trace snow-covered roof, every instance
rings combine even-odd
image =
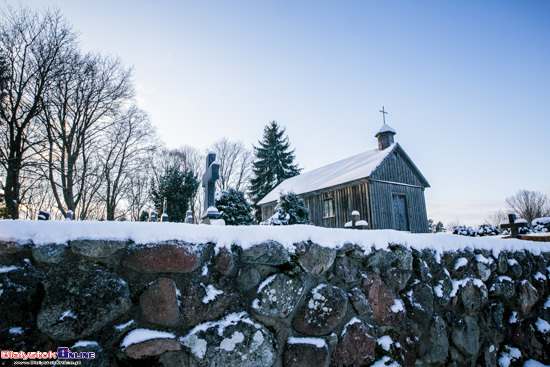
[[[258,202],[258,206],[264,204],[278,200],[281,193],[293,192],[296,194],[302,194],[342,184],[359,179],[369,177],[372,173],[395,148],[399,144],[395,143],[383,150],[374,149],[327,165],[285,180]]]
[[[396,134],[396,131],[388,125],[384,123],[380,130],[378,132],[375,136],[376,137],[380,134],[385,132],[389,132],[395,134]]]

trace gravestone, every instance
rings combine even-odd
[[[50,220],[51,214],[49,211],[41,210],[40,210],[38,215],[37,220]]]
[[[164,198],[163,209],[163,213],[161,217],[161,222],[168,222],[169,220],[167,212],[166,214],[167,206],[167,198]]]
[[[152,222],[156,222],[157,220],[158,213],[154,210],[151,211],[151,212],[149,221]]]
[[[516,214],[514,213],[508,213],[508,223],[502,222],[500,224],[500,229],[507,229],[509,228],[511,232],[511,237],[515,238],[519,238],[519,228],[525,227],[527,226],[527,222],[523,219],[516,219]]]
[[[185,223],[192,224],[193,224],[193,220],[192,211],[190,210],[189,209],[186,213]]]
[[[344,226],[344,228],[355,229],[368,229],[368,224],[369,223],[364,220],[360,220],[360,214],[358,211],[354,210],[351,214],[352,218],[352,222],[346,222]]]
[[[220,214],[215,205],[215,185],[216,181],[219,177],[219,164],[216,160],[216,153],[209,153],[206,158],[206,171],[202,178],[202,186],[204,189],[205,194],[204,203],[204,211],[202,217],[204,224],[209,224],[211,220],[219,218]]]

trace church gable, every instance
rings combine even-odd
[[[369,178],[372,180],[376,180],[399,183],[422,187],[430,187],[430,185],[412,161],[398,143],[391,154],[388,155],[384,160],[372,173]]]

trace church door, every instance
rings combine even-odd
[[[397,230],[404,231],[409,231],[409,224],[407,212],[407,208],[405,195],[392,194],[392,198],[393,220],[393,228]]]

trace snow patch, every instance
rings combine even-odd
[[[393,343],[393,341],[390,336],[386,335],[378,339],[377,338],[377,342],[385,351],[389,351],[391,346]]]
[[[223,291],[216,289],[213,285],[209,285],[204,289],[206,290],[206,294],[205,297],[202,298],[202,302],[206,304],[207,304],[211,301],[212,301],[219,295],[224,293]]]
[[[468,260],[466,258],[462,257],[457,260],[454,267],[454,270],[457,270],[461,268],[462,267],[466,266],[468,264]]]
[[[539,318],[538,319],[535,325],[536,325],[538,330],[542,333],[545,334],[550,332],[550,325],[546,320]]]
[[[445,295],[443,295],[442,285],[442,281],[440,281],[440,283],[433,288],[436,295],[440,298],[441,298]]]
[[[259,294],[262,290],[264,288],[272,282],[275,278],[277,274],[275,274],[269,277],[263,282],[262,282],[258,288],[258,289],[257,293]]]
[[[74,348],[85,347],[99,347],[99,345],[97,342],[93,341],[81,341],[83,340],[76,342],[70,349]]]
[[[145,329],[139,328],[141,329],[136,329],[130,332],[123,340],[120,345],[123,349],[131,345],[154,339],[171,339],[175,338],[175,335],[171,333],[158,331],[154,330]]]
[[[317,348],[326,348],[327,346],[326,342],[325,340],[321,338],[303,337],[291,337],[287,339],[287,344],[306,344],[313,345]]]
[[[476,256],[475,254],[475,260],[480,263],[487,264],[491,263],[489,261],[489,260],[482,255],[481,254],[477,254]]]
[[[542,281],[546,281],[547,279],[547,277],[541,273],[539,272],[537,272],[534,276],[535,280]]]
[[[345,333],[346,334],[348,326],[350,326],[356,323],[360,323],[363,322],[356,317],[353,317],[344,327],[342,332],[341,335],[342,337]]]
[[[66,318],[68,317],[70,318],[77,319],[77,317],[73,314],[72,310],[66,310],[68,311],[64,311],[62,315],[58,320],[62,321]]]
[[[404,306],[403,301],[399,299],[395,299],[394,302],[394,303],[390,308],[390,310],[394,313],[404,312]]]
[[[20,269],[20,267],[14,266],[11,266],[7,267],[0,267],[0,273],[5,273],[18,269]]]
[[[513,311],[511,316],[508,322],[511,324],[517,323],[518,322],[517,315],[518,315],[516,311]]]
[[[133,320],[131,320],[125,323],[113,327],[117,330],[121,331],[125,329],[129,326],[136,322]]]
[[[9,334],[19,335],[23,334],[24,331],[23,331],[22,327],[11,327],[9,330]]]
[[[450,233],[430,234],[415,234],[392,230],[350,231],[346,229],[331,229],[307,225],[275,226],[202,226],[183,223],[71,221],[35,221],[13,220],[11,221],[0,221],[0,241],[16,241],[21,244],[31,244],[39,246],[51,243],[66,244],[71,240],[84,239],[97,239],[123,241],[131,240],[136,244],[153,244],[177,239],[189,243],[216,243],[216,251],[223,247],[230,249],[234,245],[246,249],[265,241],[272,240],[281,243],[289,252],[294,253],[295,249],[294,243],[308,241],[321,244],[325,247],[339,249],[347,242],[357,244],[368,254],[373,250],[386,249],[390,243],[399,243],[408,248],[413,248],[419,251],[433,248],[436,261],[441,262],[440,254],[450,251],[485,249],[492,250],[493,256],[497,257],[501,251],[517,251],[526,250],[538,256],[542,251],[547,251],[548,247],[544,242],[538,242],[496,238],[492,236],[480,237],[457,236]]]
[[[521,357],[521,353],[519,349],[507,346],[506,345],[504,349],[507,351],[503,352],[498,360],[499,366],[502,367],[509,367],[512,362],[515,361]]]

